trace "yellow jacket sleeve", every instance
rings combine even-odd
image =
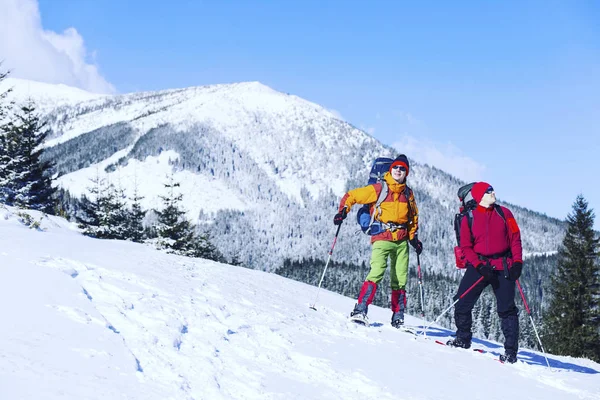
[[[339,209],[346,207],[348,212],[349,212],[354,204],[368,204],[373,203],[377,201],[378,195],[373,184],[367,186],[358,188],[351,190],[345,194],[340,203]]]

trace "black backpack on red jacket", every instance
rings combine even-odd
[[[454,223],[454,227],[457,243],[457,244],[454,248],[455,260],[457,268],[462,269],[466,268],[467,264],[466,258],[463,253],[460,247],[460,235],[462,220],[466,217],[468,222],[469,228],[471,231],[473,218],[473,211],[478,205],[474,198],[472,197],[471,190],[475,183],[473,182],[459,188],[457,194],[460,202],[459,213],[455,214]],[[505,222],[506,224],[506,219],[501,206],[494,204],[495,209]]]

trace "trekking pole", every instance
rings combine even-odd
[[[315,300],[311,306],[309,307],[312,309],[316,311],[316,307],[315,306],[318,299],[319,294],[321,286],[330,260],[336,243],[341,226],[341,224],[339,224],[333,242],[332,246],[328,254],[329,254],[327,261],[319,282],[318,289],[316,295]]]
[[[424,328],[422,335],[425,336],[427,331],[433,324],[437,323],[440,318],[456,305],[459,300],[460,300],[473,289],[476,285],[480,283],[484,278],[482,275],[478,280],[461,295],[460,296],[457,300],[452,303],[452,305],[442,312],[436,319],[436,320],[431,323]]]
[[[420,296],[421,304],[421,317],[425,318],[424,303],[424,294],[423,289],[422,278],[420,260],[419,253],[417,253],[418,273],[418,280]]]
[[[544,349],[540,338],[537,331],[531,312],[528,305],[523,291],[519,281],[517,280],[516,279],[516,283],[518,287],[519,291],[527,312],[529,316],[536,336],[543,354],[549,368],[550,368],[550,365]]]

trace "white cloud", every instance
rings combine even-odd
[[[83,38],[76,29],[71,27],[60,33],[44,30],[43,28],[37,0],[0,0],[0,60],[4,61],[2,67],[12,70],[11,76],[51,83],[61,83],[97,93],[115,93],[115,89],[99,72],[96,64],[88,59],[94,54],[89,54],[85,47]]]
[[[406,134],[402,139],[392,145],[398,151],[406,154],[411,158],[422,163],[426,163],[440,169],[466,181],[478,181],[483,178],[486,167],[483,165],[463,154],[461,150],[450,142],[446,143],[439,143],[426,139],[416,139]]]

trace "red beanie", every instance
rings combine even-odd
[[[409,171],[407,164],[403,162],[399,161],[395,161],[391,164],[390,169],[390,173],[395,166],[399,165],[404,166],[404,167],[406,170],[406,175],[408,175],[408,171]]]
[[[409,163],[407,157],[403,154],[399,154],[396,158],[392,163],[390,167],[389,172],[391,173],[394,166],[400,165],[405,167],[406,171],[406,176],[408,176],[409,172]]]
[[[489,183],[485,182],[478,182],[473,185],[473,186],[471,190],[471,193],[474,200],[478,203],[480,202],[487,190],[491,185]]]

